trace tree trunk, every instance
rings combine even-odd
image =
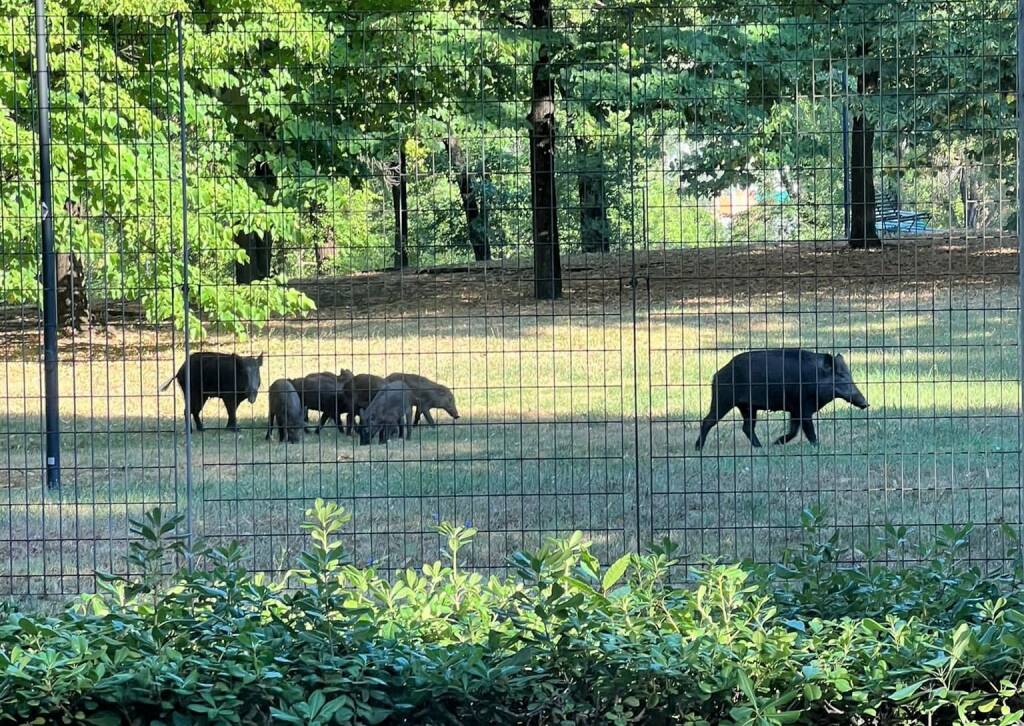
[[[580,231],[581,247],[584,252],[606,253],[610,251],[610,225],[608,215],[608,203],[603,168],[599,155],[590,154],[582,138],[577,137],[575,141],[579,171],[577,175],[580,215]]]
[[[73,253],[57,253],[55,262],[56,268],[57,318],[59,329],[81,331],[90,322],[90,317],[83,265],[79,256]]]
[[[960,191],[964,209],[965,227],[972,230],[978,227],[979,214],[978,191],[972,163],[965,160],[960,172]]]
[[[488,217],[485,207],[486,200],[482,203],[473,182],[471,174],[456,137],[449,137],[445,142],[449,152],[451,165],[454,170],[467,225],[467,236],[473,251],[475,260],[486,261],[491,259]]]
[[[853,248],[868,248],[881,246],[876,227],[876,196],[874,180],[873,142],[875,130],[874,123],[862,112],[853,117],[851,137],[851,186],[850,190],[851,208],[851,224],[848,245]],[[863,98],[877,86],[877,74],[862,75],[858,80],[858,91]]]
[[[535,298],[547,300],[559,299],[562,294],[562,275],[558,235],[556,186],[555,181],[555,122],[554,81],[550,61],[550,49],[542,43],[532,70],[531,110],[527,118],[530,125],[531,198],[533,222],[532,229],[534,252]],[[551,0],[530,0],[530,13],[531,25],[535,30],[550,31],[553,27]]]
[[[247,284],[269,278],[271,274],[272,248],[272,235],[269,230],[261,234],[254,232],[239,232],[234,235],[234,242],[248,254],[248,259],[245,263],[235,262],[235,279],[237,284]]]
[[[313,243],[313,247],[315,263],[315,272],[318,277],[323,274],[327,265],[337,254],[337,243],[334,228],[323,221],[327,211],[325,205],[319,202],[313,202],[310,207],[309,214],[311,224],[317,236]]]
[[[390,184],[392,195],[395,225],[394,258],[393,264],[396,269],[401,269],[408,266],[408,205],[407,182],[407,161],[404,146],[404,140],[399,140],[397,174]]]
[[[234,242],[248,254],[248,261],[244,263],[235,262],[235,279],[237,284],[246,284],[271,277],[272,260],[273,234],[269,229],[261,233],[251,232],[237,232],[234,236]],[[255,174],[246,181],[265,199],[272,199],[277,185],[276,176],[268,162],[257,162]]]

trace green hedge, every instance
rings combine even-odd
[[[628,556],[601,568],[580,534],[510,558],[515,577],[489,579],[460,570],[458,556],[474,530],[441,525],[447,559],[388,581],[349,563],[337,536],[348,517],[338,506],[319,502],[309,513],[309,544],[288,576],[291,589],[246,571],[239,548],[196,549],[193,573],[171,565],[186,556],[172,520],[153,510],[139,523],[129,559],[137,577],[104,579],[102,594],[86,596],[58,616],[23,614],[8,605],[0,613],[0,722],[132,724],[250,723],[333,724],[359,723],[546,724],[1019,723],[1023,712],[1024,612],[1018,566],[1001,576],[985,575],[958,560],[969,532],[949,530],[928,551],[913,553],[927,564],[898,570],[873,565],[839,566],[850,556],[818,530],[818,514],[805,512],[809,541],[777,567],[710,565],[680,588],[670,584],[674,548],[666,543],[647,556]],[[906,533],[889,528],[876,556],[904,547]]]

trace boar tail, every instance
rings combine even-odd
[[[176,380],[176,376],[172,376],[164,385],[160,387],[159,391],[161,392],[167,390],[168,387]]]

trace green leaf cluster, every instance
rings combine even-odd
[[[441,560],[385,578],[352,563],[343,543],[349,515],[337,504],[318,501],[307,514],[308,543],[287,575],[276,581],[245,570],[243,549],[235,545],[186,549],[177,529],[182,518],[153,510],[132,526],[131,577],[103,576],[100,593],[85,596],[57,615],[26,614],[7,604],[0,611],[0,721],[18,723],[193,724],[278,722],[304,724],[455,723],[687,723],[691,724],[912,723],[1012,724],[1022,718],[1021,665],[1024,654],[1024,607],[1019,568],[986,576],[960,559],[968,530],[946,532],[925,553],[925,563],[895,570],[876,562],[901,556],[907,533],[891,527],[874,552],[859,554],[866,564],[854,565],[827,534],[822,512],[804,512],[808,541],[777,568],[711,564],[677,584],[675,547],[666,541],[646,555],[626,555],[603,567],[580,533],[510,557],[508,577],[485,576],[459,568],[459,551],[473,546],[474,528],[440,525]]]

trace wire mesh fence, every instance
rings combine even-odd
[[[672,538],[688,566],[711,556],[776,561],[801,538],[810,510],[854,559],[870,552],[887,526],[912,543],[973,523],[970,558],[1001,562],[1021,526],[1016,7],[1006,2],[693,5],[622,2],[573,6],[534,0],[520,6],[361,11],[313,6],[262,14],[226,1],[175,15],[49,7],[49,53],[62,476],[59,490],[46,488],[37,90],[32,15],[6,8],[0,90],[0,231],[6,460],[0,467],[0,593],[24,598],[93,590],[96,571],[124,571],[130,521],[152,506],[188,513],[193,537],[242,543],[257,570],[282,571],[302,545],[302,514],[317,496],[342,502],[354,515],[345,536],[356,560],[390,571],[435,558],[440,520],[478,528],[466,565],[496,571],[510,552],[582,529],[602,560]],[[756,354],[718,426],[712,375],[743,351],[798,348],[822,355]],[[403,436],[363,444],[377,415],[404,409],[410,394],[429,416]],[[822,398],[792,418],[766,398],[773,389],[805,392],[811,380]],[[309,422],[279,437],[274,422],[297,401]],[[414,374],[408,390],[377,394],[390,374]],[[190,405],[205,424],[188,432]]]

